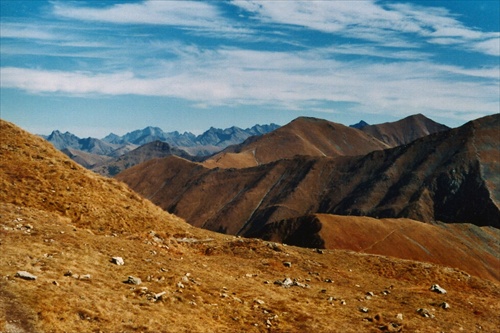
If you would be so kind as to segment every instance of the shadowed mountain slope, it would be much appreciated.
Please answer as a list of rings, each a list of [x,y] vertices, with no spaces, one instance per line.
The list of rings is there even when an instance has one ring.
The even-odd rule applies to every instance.
[[[470,224],[446,224],[432,225],[408,219],[378,219],[367,217],[359,217],[322,214],[315,214],[268,224],[254,236],[267,240],[305,247],[313,248],[342,249],[375,254],[388,255],[394,257],[430,262],[458,268],[472,274],[500,282],[500,230],[492,227],[480,227]]]
[[[60,150],[71,159],[77,163],[88,169],[90,169],[98,165],[104,164],[104,163],[108,162],[114,158],[108,156],[95,154],[90,153],[75,149],[71,148],[65,148]]]
[[[451,129],[444,125],[437,123],[421,114],[417,114],[405,118],[395,122],[391,122],[373,125],[365,125],[360,128],[362,131],[393,147],[409,143],[415,140],[433,133],[440,132]]]
[[[116,180],[103,178],[82,168],[41,139],[30,135],[11,124],[0,120],[0,332],[224,332],[305,332],[436,331],[475,331],[479,322],[483,331],[492,332],[500,326],[499,285],[452,268],[400,259],[335,250],[315,251],[270,242],[232,237],[194,228],[139,197]],[[440,295],[430,290],[432,284],[438,284],[448,292]],[[124,265],[113,264],[112,257],[122,257]],[[420,308],[427,308],[434,318],[424,317]],[[35,276],[33,280],[23,278],[25,271]],[[444,301],[449,309],[441,308]]]
[[[184,218],[193,225],[231,234],[246,235],[256,233],[265,223],[316,213],[381,217],[405,217],[427,222],[435,221],[472,223],[481,226],[499,226],[500,219],[498,182],[500,151],[497,135],[500,124],[500,115],[495,115],[470,122],[459,128],[431,135],[406,145],[381,151],[375,151],[364,156],[346,156],[333,158],[307,157],[303,156],[282,160],[251,168],[237,169],[211,169],[176,158],[149,161],[125,171],[117,176],[135,190],[163,208]]]
[[[172,146],[165,142],[159,141],[154,141],[139,147],[111,161],[101,164],[91,170],[105,176],[113,176],[126,169],[143,162],[155,158],[159,158],[174,155],[190,160],[196,160],[197,158],[189,154],[183,150]]]
[[[259,137],[251,137],[241,144],[229,147],[205,161],[204,165],[208,167],[238,167],[238,168],[255,166],[286,158],[291,158],[297,155],[324,156],[363,155],[372,151],[390,147],[374,138],[354,128],[320,119],[305,117],[301,117],[274,131]]]

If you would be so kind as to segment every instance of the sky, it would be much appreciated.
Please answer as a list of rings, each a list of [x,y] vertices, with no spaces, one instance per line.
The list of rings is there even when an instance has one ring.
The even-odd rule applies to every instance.
[[[457,127],[470,120],[500,112],[500,2],[496,0],[400,1],[350,0],[297,1],[289,0],[263,1],[245,0],[211,1],[83,1],[1,0],[0,5],[0,117],[33,133],[48,134],[54,130],[68,131],[81,137],[103,137],[112,132],[119,135],[148,126],[157,126],[166,131],[190,131],[198,135],[211,127],[224,128],[235,126],[246,128],[258,124],[276,123],[282,126],[299,116],[311,116],[349,125],[363,120],[371,124],[393,121],[418,113],[451,127]]]

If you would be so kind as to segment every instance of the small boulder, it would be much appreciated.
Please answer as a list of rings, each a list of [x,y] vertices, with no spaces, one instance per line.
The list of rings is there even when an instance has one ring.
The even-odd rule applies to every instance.
[[[124,265],[124,261],[122,257],[112,257],[111,262],[117,265]]]
[[[446,302],[442,302],[440,305],[441,308],[446,310],[450,308],[450,305]]]
[[[156,300],[161,300],[164,294],[165,296],[166,292],[164,291],[153,295],[153,298]]]
[[[129,276],[127,280],[126,279],[125,283],[136,285],[140,285],[142,282],[143,281],[139,278],[133,276]]]
[[[284,264],[283,265],[286,267],[292,267],[292,263],[290,261],[286,261],[282,263]]]
[[[31,273],[24,271],[18,271],[15,275],[15,277],[18,277],[22,279],[29,280],[36,280],[37,278],[37,276],[31,274]]]
[[[435,284],[431,286],[430,290],[434,292],[436,292],[442,294],[446,294],[447,292],[446,290],[441,287],[437,284]]]
[[[423,308],[419,308],[418,310],[417,308],[417,312],[423,317],[428,318],[434,318],[434,315],[427,309]]]

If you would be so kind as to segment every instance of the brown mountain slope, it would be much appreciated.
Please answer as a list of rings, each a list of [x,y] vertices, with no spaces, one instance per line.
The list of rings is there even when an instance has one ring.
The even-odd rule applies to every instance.
[[[130,167],[151,159],[164,157],[174,155],[189,159],[193,159],[195,158],[183,150],[172,146],[165,142],[159,141],[153,141],[137,148],[115,159],[92,169],[96,173],[106,176],[113,176]]]
[[[400,145],[407,144],[415,140],[430,134],[441,132],[449,129],[447,126],[437,123],[421,114],[417,114],[405,118],[395,122],[389,122],[381,124],[371,125],[364,126],[361,130],[366,133],[389,145],[391,147],[395,147]]]
[[[500,126],[500,116],[496,115],[470,122],[459,128],[429,136],[397,148],[373,152],[365,156],[325,158],[303,156],[271,163],[257,167],[241,169],[208,169],[196,164],[174,158],[146,162],[119,174],[117,178],[126,182],[135,190],[165,209],[187,219],[193,225],[231,234],[245,235],[254,233],[266,223],[316,213],[381,217],[405,217],[428,222],[435,221],[472,223],[481,226],[488,225],[498,227],[500,218],[498,186],[499,144],[496,134]]]
[[[45,142],[5,122],[0,121],[0,332],[296,332],[443,331],[493,331],[499,327],[500,289],[498,285],[446,267],[384,257],[329,250],[321,254],[304,249],[261,241],[230,237],[190,227],[181,220],[140,199],[117,181],[100,177],[80,167]],[[288,288],[272,283],[288,277],[296,284]],[[25,280],[15,275],[19,271],[26,271],[36,276],[36,280]],[[430,291],[431,284],[438,284],[447,290],[446,295]],[[142,279],[141,285],[126,284],[130,275]],[[124,265],[113,264],[110,259],[115,256],[123,257]],[[423,317],[418,310],[425,307],[434,318]],[[449,309],[440,308],[443,301],[450,305]],[[367,292],[374,293],[369,299],[365,297]]]
[[[112,160],[112,157],[84,152],[76,149],[70,148],[66,148],[61,150],[62,152],[74,161],[88,169],[90,169],[98,165],[103,164]]]
[[[104,232],[137,231],[169,224],[172,229],[176,225],[180,225],[180,219],[169,214],[164,214],[161,210],[132,191],[125,185],[113,179],[105,179],[85,169],[54,148],[51,144],[41,138],[30,135],[12,124],[1,120],[0,125],[0,202],[9,203],[20,206],[55,212],[68,218],[76,225]]]
[[[301,117],[274,131],[258,137],[253,137],[239,145],[229,147],[205,161],[204,165],[211,168],[216,167],[249,167],[259,165],[286,158],[291,158],[296,155],[325,156],[363,155],[371,151],[383,149],[389,146],[358,130],[339,124],[320,119],[305,117]]]
[[[479,227],[469,224],[446,224],[432,225],[408,219],[376,219],[368,217],[359,217],[322,214],[317,214],[268,224],[254,236],[267,240],[305,247],[350,250],[367,253],[387,255],[394,257],[430,262],[458,268],[471,274],[496,281],[500,281],[500,230],[492,227]]]

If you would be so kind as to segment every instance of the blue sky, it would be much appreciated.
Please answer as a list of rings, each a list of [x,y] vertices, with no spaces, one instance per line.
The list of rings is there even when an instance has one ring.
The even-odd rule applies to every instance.
[[[454,127],[481,116],[500,112],[500,53],[499,2],[495,0],[453,1],[252,1],[43,1],[1,0],[0,110],[2,119],[11,121],[33,133],[47,134],[56,129],[68,131],[82,137],[102,137],[111,132],[121,134],[150,125],[157,126],[166,131],[180,130],[200,133],[212,126],[223,128],[234,125],[245,128],[257,124],[276,123],[283,125],[299,116],[311,116],[351,125],[362,119],[370,123],[393,121],[419,112],[437,121]]]

